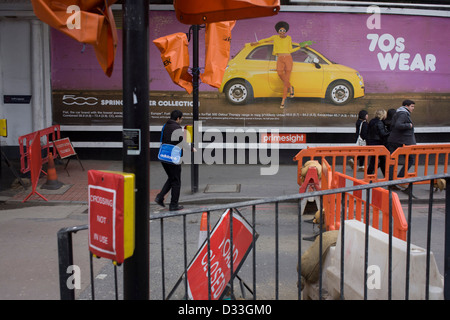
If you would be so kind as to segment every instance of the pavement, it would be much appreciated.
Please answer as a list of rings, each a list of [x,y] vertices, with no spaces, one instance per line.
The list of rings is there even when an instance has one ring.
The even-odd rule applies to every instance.
[[[280,165],[275,175],[261,175],[261,170],[269,166],[244,164],[198,165],[199,171],[198,192],[192,193],[191,170],[191,165],[182,165],[182,188],[180,200],[180,204],[212,204],[252,200],[268,197],[274,197],[295,194],[300,190],[296,179],[297,173],[297,163]],[[68,168],[64,171],[64,163],[57,163],[56,167],[58,180],[64,185],[58,190],[48,190],[40,188],[46,181],[45,175],[41,175],[36,191],[43,195],[48,201],[34,194],[23,204],[28,205],[60,204],[87,205],[87,192],[88,188],[87,175],[87,170],[101,170],[122,171],[123,165],[121,161],[90,160],[82,160],[83,169],[77,161],[70,162]],[[14,186],[0,191],[0,202],[19,205],[32,191],[30,187],[26,189],[16,182]],[[167,177],[159,162],[150,162],[150,199],[152,205],[156,195],[160,190]],[[417,201],[428,200],[429,194],[429,184],[424,184],[414,185],[414,195]],[[434,192],[434,201],[442,200],[445,196],[445,192]],[[407,201],[407,193],[398,192],[401,201]],[[166,198],[166,204],[170,198],[170,194]],[[361,177],[364,173],[358,173]],[[419,168],[419,172],[424,171]]]
[[[59,299],[57,233],[61,228],[87,224],[87,174],[88,170],[105,170],[122,171],[122,161],[82,160],[83,170],[79,162],[71,160],[66,171],[62,162],[56,164],[57,179],[65,185],[57,190],[46,190],[39,187],[46,182],[46,175],[41,175],[37,189],[48,201],[33,193],[26,202],[22,201],[31,193],[31,188],[24,189],[20,184],[0,191],[0,271],[0,300],[12,300]],[[296,180],[297,172],[297,165],[294,161],[292,164],[280,165],[276,175],[261,175],[261,165],[199,165],[199,174],[198,191],[193,194],[191,182],[191,165],[182,165],[182,188],[180,204],[192,207],[198,205],[211,205],[221,203],[234,202],[296,194],[300,190]],[[165,181],[166,176],[159,162],[150,162],[150,214],[159,212],[160,208],[153,200]],[[415,201],[428,201],[429,193],[429,184],[414,185]],[[80,236],[76,241],[86,244],[82,252],[74,251],[74,255],[87,253],[87,236]],[[433,197],[435,202],[445,201],[445,191],[436,191]],[[407,194],[398,191],[399,197],[404,204],[407,199]],[[166,203],[171,198],[169,194]]]

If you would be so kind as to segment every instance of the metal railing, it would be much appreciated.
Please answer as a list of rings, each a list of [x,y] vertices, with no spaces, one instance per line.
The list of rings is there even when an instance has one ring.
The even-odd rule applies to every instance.
[[[271,228],[273,233],[265,240],[261,232],[258,241],[263,241],[258,247],[254,236],[253,249],[247,259],[244,270],[240,270],[244,275],[231,273],[231,280],[228,284],[230,298],[236,297],[235,288],[235,281],[239,281],[243,299],[294,299],[292,295],[280,297],[280,285],[285,288],[287,282],[291,288],[293,283],[301,284],[301,256],[305,248],[304,235],[305,221],[302,221],[301,203],[312,197],[320,197],[320,209],[321,213],[323,196],[334,194],[342,194],[341,199],[345,199],[345,193],[356,191],[365,191],[366,199],[370,199],[371,189],[394,186],[400,184],[409,184],[408,209],[407,251],[405,276],[406,280],[405,299],[409,299],[411,231],[411,221],[413,205],[412,189],[414,184],[430,180],[430,188],[428,200],[427,236],[426,247],[427,256],[426,273],[425,299],[429,298],[431,241],[431,225],[433,213],[433,180],[438,179],[445,179],[448,186],[450,179],[449,174],[438,174],[392,181],[387,181],[313,192],[219,205],[173,212],[163,212],[149,216],[151,228],[160,228],[160,239],[150,239],[151,263],[150,267],[151,275],[150,296],[157,299],[186,299],[188,295],[188,278],[182,275],[187,274],[189,257],[198,250],[197,245],[193,245],[192,235],[198,227],[194,220],[196,215],[207,212],[208,227],[214,214],[230,208],[236,213],[250,215],[249,220],[253,230],[264,227]],[[69,266],[74,265],[72,249],[72,233],[88,229],[88,225],[76,227],[61,229],[58,233],[58,241],[61,299],[75,299],[75,289],[69,289],[67,283],[72,275],[67,272]],[[450,299],[450,221],[450,192],[447,186],[445,193],[445,221],[443,239],[445,245],[444,254],[444,299]],[[392,214],[390,214],[389,223],[388,278],[388,299],[392,299],[393,280],[392,275],[392,248],[393,228]],[[287,275],[286,268],[279,263],[293,256],[298,268],[295,280],[291,278],[292,274]],[[368,232],[370,215],[365,215],[366,231],[365,251],[364,255],[366,271],[368,262],[369,236]],[[322,255],[319,255],[319,267],[318,296],[323,298],[322,267]],[[259,276],[265,263],[275,270],[271,276],[263,275],[264,280],[257,280],[257,267]],[[296,202],[296,214],[279,214],[282,207]],[[340,299],[345,299],[343,274],[345,267],[343,258],[340,259],[341,277]],[[171,238],[180,235],[183,239],[169,245],[165,235],[169,231]],[[322,252],[323,231],[321,227],[314,236],[319,238],[319,252]],[[340,235],[344,244],[344,220],[347,214],[341,214]],[[261,253],[270,241],[273,245],[273,258],[265,252]],[[291,230],[295,236],[280,233],[280,223]],[[94,280],[91,256],[91,298],[94,299]],[[302,299],[301,286],[297,285],[295,298]],[[208,253],[207,274],[211,275],[211,257]],[[253,279],[250,286],[244,281],[244,277]],[[118,298],[116,268],[115,277],[116,298]],[[208,228],[207,244],[209,249],[210,228]],[[286,222],[280,219],[287,216],[293,219]],[[366,285],[364,289],[364,299],[368,298]],[[184,285],[180,293],[175,293],[178,287]],[[153,253],[155,246],[159,248],[160,253]],[[341,258],[344,254],[344,245],[341,245]],[[367,272],[364,272],[364,283],[367,283]],[[181,224],[182,232],[175,228]],[[167,295],[167,285],[172,289]],[[284,250],[287,247],[291,248],[287,254]],[[263,217],[270,220],[261,223]],[[154,277],[160,274],[160,282]],[[266,213],[273,210],[273,216]],[[391,199],[393,191],[389,189]],[[247,291],[252,297],[246,296]],[[341,208],[346,208],[343,202]],[[181,223],[176,222],[180,217]],[[282,243],[283,250],[279,250]],[[274,290],[273,295],[268,292]],[[369,206],[368,200],[365,206]]]

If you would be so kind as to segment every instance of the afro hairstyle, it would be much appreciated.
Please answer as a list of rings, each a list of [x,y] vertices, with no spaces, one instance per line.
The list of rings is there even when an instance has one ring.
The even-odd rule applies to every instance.
[[[289,25],[288,23],[284,21],[282,21],[278,22],[275,26],[275,29],[278,33],[279,29],[284,28],[287,32],[289,29]]]

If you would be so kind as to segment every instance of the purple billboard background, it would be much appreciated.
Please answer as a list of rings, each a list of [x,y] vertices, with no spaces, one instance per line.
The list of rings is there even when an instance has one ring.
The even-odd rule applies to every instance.
[[[447,42],[442,38],[450,32],[450,26],[448,18],[417,16],[380,15],[380,29],[369,29],[366,24],[371,14],[321,13],[281,12],[277,16],[238,21],[232,32],[231,55],[235,55],[245,43],[268,37],[275,33],[274,24],[282,19],[290,24],[289,34],[295,42],[310,40],[316,41],[313,47],[331,60],[358,70],[364,77],[367,93],[398,93],[403,92],[450,93],[450,53]],[[52,86],[54,90],[122,90],[122,32],[118,29],[119,41],[113,74],[109,79],[104,75],[96,59],[92,47],[83,45],[52,29]],[[156,38],[178,32],[188,32],[189,26],[178,22],[173,11],[150,11],[150,91],[185,91],[178,86],[173,84],[163,66],[158,49],[152,42]],[[204,66],[204,30],[200,31],[200,66]],[[202,83],[199,91],[216,91],[218,90]]]

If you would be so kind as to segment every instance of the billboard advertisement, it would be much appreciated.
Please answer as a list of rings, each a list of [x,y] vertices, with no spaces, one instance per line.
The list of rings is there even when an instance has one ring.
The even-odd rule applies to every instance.
[[[449,20],[446,16],[395,14],[329,12],[303,12],[300,6],[289,6],[289,10],[282,10],[275,16],[237,21],[232,29],[230,41],[230,58],[220,89],[200,82],[199,119],[204,127],[264,127],[279,128],[344,127],[353,128],[359,110],[364,109],[372,116],[377,109],[398,108],[404,99],[413,99],[416,103],[414,118],[416,127],[450,127],[450,109],[447,102],[450,94],[450,61],[448,45],[441,36],[450,32]],[[106,77],[98,65],[93,50],[53,30],[51,34],[53,117],[55,123],[66,125],[120,125],[122,121],[122,29],[118,21],[119,44],[112,76]],[[174,108],[183,111],[185,122],[192,118],[192,94],[172,82],[153,40],[176,33],[189,33],[189,26],[179,23],[173,10],[150,10],[149,56],[150,96],[149,105],[151,126],[161,126]],[[275,24],[284,20],[289,26],[287,33],[295,44],[307,41],[309,45],[292,53],[293,63],[291,78],[294,94],[290,92],[282,109],[283,83],[276,71],[277,62],[273,53],[273,44],[259,41],[276,35]],[[200,73],[204,72],[205,60],[205,28],[200,28],[199,59]],[[189,51],[191,62],[193,58],[191,41]]]

